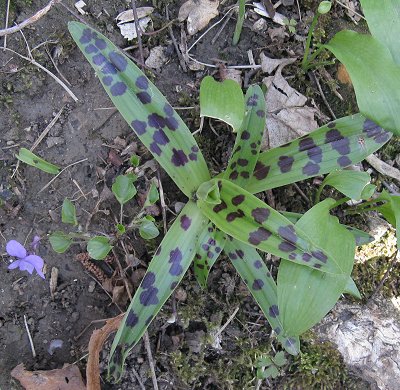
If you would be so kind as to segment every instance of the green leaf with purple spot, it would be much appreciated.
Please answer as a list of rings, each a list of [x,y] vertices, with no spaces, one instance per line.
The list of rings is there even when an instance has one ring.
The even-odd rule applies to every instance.
[[[263,92],[259,86],[250,86],[247,91],[245,98],[246,108],[246,112],[242,123],[238,131],[233,151],[226,170],[223,177],[230,180],[238,185],[243,186],[248,182],[256,165],[259,154],[262,139],[265,126],[265,100]]]
[[[284,260],[280,263],[277,282],[278,300],[283,327],[289,334],[300,335],[322,319],[336,303],[340,296],[345,290],[353,267],[355,248],[356,244],[353,236],[344,226],[339,223],[337,218],[329,214],[330,208],[335,201],[331,199],[327,199],[313,207],[296,223],[296,227],[302,230],[315,242],[324,242],[324,247],[330,254],[330,259],[336,263],[341,273],[336,275],[321,272]]]
[[[81,50],[94,69],[104,88],[120,113],[160,164],[186,196],[190,197],[200,184],[210,179],[206,163],[194,138],[185,124],[158,89],[154,86],[133,62],[126,57],[115,45],[104,36],[89,27],[77,22],[70,22],[68,26],[70,33]]]
[[[323,248],[323,241],[315,243],[300,229],[291,223],[288,219],[253,195],[231,182],[223,179],[213,179],[203,185],[209,188],[213,188],[208,183],[216,183],[219,189],[220,203],[218,204],[208,202],[207,196],[198,197],[197,205],[208,218],[221,230],[238,240],[264,251],[309,267],[315,268],[325,272],[336,274],[342,273],[339,263],[335,262]],[[197,195],[202,192],[200,187]]]
[[[360,112],[384,128],[400,136],[400,117],[397,112],[400,106],[400,66],[394,62],[392,55],[389,49],[372,36],[357,33],[353,31],[344,30],[339,32],[324,46],[334,54],[340,62],[344,64],[349,74],[356,94],[357,102]]]
[[[246,189],[252,193],[257,193],[265,190],[282,186],[339,169],[360,162],[366,157],[380,148],[391,138],[392,134],[384,130],[373,122],[359,114],[341,118],[321,127],[309,134],[277,148],[261,153],[250,181],[246,185]]]
[[[109,366],[109,373],[115,380],[119,380],[122,372],[124,362],[130,351],[140,339],[147,328],[183,277],[194,257],[197,242],[201,233],[206,225],[207,220],[193,202],[189,202],[182,210],[162,241],[155,254],[140,285],[133,298],[115,337],[112,345]]]
[[[211,222],[204,229],[199,238],[196,248],[196,253],[194,259],[194,274],[200,286],[204,289],[207,287],[207,281],[210,270],[215,263],[222,251],[224,247],[226,239],[226,235],[215,227]]]
[[[298,336],[293,337],[286,332],[281,322],[278,305],[277,288],[274,280],[263,260],[256,249],[237,240],[232,240],[228,239],[225,246],[225,252],[229,258],[263,312],[269,323],[277,336],[279,341],[289,354],[296,355],[299,353],[299,340]]]

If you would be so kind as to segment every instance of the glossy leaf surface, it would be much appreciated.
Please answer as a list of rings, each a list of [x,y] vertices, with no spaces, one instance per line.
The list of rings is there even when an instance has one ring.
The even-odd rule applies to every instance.
[[[207,198],[199,199],[197,203],[202,212],[221,230],[238,240],[262,250],[292,261],[330,273],[341,273],[339,265],[319,246],[312,242],[302,230],[294,226],[288,219],[253,195],[227,180],[221,179],[212,179],[210,183],[217,183],[220,199],[220,204],[207,203]]]
[[[101,34],[83,24],[76,22],[70,22],[68,26],[70,33],[81,50],[94,69],[105,90],[120,113],[160,164],[186,196],[190,197],[200,184],[209,179],[209,174],[207,166],[194,138],[187,127],[162,94],[148,79],[133,62],[128,59],[114,44]]]
[[[313,207],[296,223],[296,227],[300,228],[312,239],[318,242],[322,241],[341,271],[340,275],[324,273],[283,260],[280,263],[277,282],[278,300],[283,327],[289,334],[300,335],[322,319],[335,304],[344,291],[351,273],[354,261],[355,243],[354,237],[344,226],[340,225],[337,219],[329,214],[330,206],[334,203],[334,199],[328,199]]]
[[[244,100],[243,93],[238,83],[229,79],[219,82],[215,81],[211,76],[206,76],[202,81],[200,87],[200,116],[205,117],[203,116],[219,119],[229,124],[236,132],[239,128],[244,118]]]
[[[207,287],[207,280],[211,268],[215,263],[221,253],[225,245],[226,235],[215,227],[211,222],[204,229],[199,238],[196,248],[196,252],[194,260],[194,274],[199,284],[203,289]]]
[[[250,86],[247,91],[245,98],[246,106],[246,112],[242,123],[238,131],[233,151],[226,170],[223,177],[230,180],[240,186],[244,186],[252,174],[256,164],[258,157],[265,125],[265,101],[263,93],[260,87],[256,86]]]
[[[263,312],[269,323],[276,334],[280,342],[287,352],[294,355],[298,354],[300,345],[298,337],[292,337],[285,332],[280,318],[278,305],[277,288],[274,280],[263,260],[258,253],[256,249],[237,240],[228,240],[225,247],[225,251],[234,266]]]
[[[357,33],[352,31],[345,30],[337,33],[325,47],[331,51],[345,66],[350,76],[356,93],[357,102],[361,113],[375,122],[384,128],[398,135],[400,134],[400,117],[397,110],[400,106],[400,66],[395,63],[389,49],[372,36]]]
[[[278,187],[343,168],[361,161],[383,145],[391,138],[392,134],[384,130],[373,122],[359,114],[341,118],[321,127],[308,135],[299,138],[280,147],[261,153],[252,176],[246,187],[249,192],[256,193],[269,189]]]
[[[149,325],[183,277],[194,257],[196,244],[200,234],[206,224],[207,220],[193,202],[189,202],[182,210],[162,241],[155,254],[139,287],[136,291],[112,345],[109,367],[109,374],[117,381],[120,377],[125,359],[129,352],[140,339]]]

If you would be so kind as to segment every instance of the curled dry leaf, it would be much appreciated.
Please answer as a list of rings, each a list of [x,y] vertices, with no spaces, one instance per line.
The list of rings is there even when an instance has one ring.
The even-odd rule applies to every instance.
[[[178,18],[180,22],[187,20],[187,30],[190,35],[194,35],[208,25],[211,19],[215,18],[219,14],[218,10],[219,2],[218,0],[189,0],[182,5],[179,11]]]
[[[261,2],[253,2],[254,7],[254,11],[260,15],[269,18],[271,18],[274,22],[283,26],[285,25],[285,16],[277,12],[274,13],[271,17],[269,13]]]
[[[274,76],[264,78],[263,83],[267,86],[268,90],[265,97],[266,99],[267,116],[266,127],[268,131],[269,142],[263,142],[263,149],[270,148],[274,148],[284,144],[300,136],[302,136],[316,129],[319,126],[314,118],[314,115],[326,120],[326,117],[315,107],[306,106],[307,98],[303,95],[291,87],[284,78],[281,73],[283,66],[295,61],[295,59],[288,59],[286,63],[280,65]]]
[[[293,63],[295,59],[285,59],[287,58],[281,59],[274,59],[267,56],[263,53],[262,52],[260,56],[261,62],[261,67],[263,71],[269,74],[271,74],[278,66],[283,65],[283,66],[287,64]]]
[[[135,19],[132,9],[121,12],[116,18],[117,25],[120,29],[121,33],[126,39],[131,40],[135,39],[137,36],[135,22],[134,24]],[[154,9],[153,7],[137,7],[138,24],[141,30],[145,30],[151,20],[150,16]]]
[[[23,364],[20,364],[11,371],[11,376],[19,381],[26,390],[71,390],[86,390],[86,387],[83,382],[81,374],[78,367],[74,365],[65,365],[62,369],[58,369],[46,371],[30,371],[26,370]]]
[[[99,356],[102,349],[104,343],[107,339],[111,333],[115,332],[118,328],[120,324],[123,317],[123,313],[111,319],[107,320],[105,325],[100,329],[94,331],[91,335],[88,348],[89,350],[88,360],[86,369],[87,383],[87,390],[101,390],[100,383]]]

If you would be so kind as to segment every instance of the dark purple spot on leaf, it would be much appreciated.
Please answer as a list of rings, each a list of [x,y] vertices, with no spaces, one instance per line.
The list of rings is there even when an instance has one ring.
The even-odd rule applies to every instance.
[[[176,166],[184,166],[189,161],[183,150],[178,150],[174,148],[173,149],[173,155],[171,159],[171,162]]]
[[[222,200],[220,204],[217,204],[217,205],[213,207],[213,211],[217,213],[227,208],[227,207],[226,203]]]
[[[247,105],[250,106],[256,106],[257,104],[258,99],[258,95],[254,94],[253,96],[249,97],[249,99],[247,101]]]
[[[197,161],[197,154],[193,153],[190,153],[188,156],[191,161]]]
[[[92,37],[92,31],[88,28],[84,30],[83,31],[82,35],[80,39],[80,43],[85,44],[89,43],[91,41]]]
[[[212,246],[215,246],[216,245],[216,241],[212,238],[209,238],[207,243]]]
[[[281,332],[283,330],[279,327],[278,327],[274,329],[274,331],[278,336]]]
[[[320,167],[319,165],[311,162],[308,162],[302,169],[303,174],[310,176],[318,174]]]
[[[241,146],[240,145],[236,147],[236,148],[232,154],[235,154],[241,150]]]
[[[178,276],[182,274],[183,270],[182,266],[178,263],[173,263],[170,268],[169,271],[170,274],[174,276]]]
[[[136,94],[137,98],[139,99],[142,104],[146,104],[151,103],[151,97],[147,92],[143,91]]]
[[[237,218],[241,218],[245,216],[244,212],[240,209],[239,208],[236,212],[232,212],[227,215],[226,218],[227,222],[232,222]]]
[[[245,199],[245,196],[241,194],[242,195],[238,195],[232,198],[232,204],[236,206],[240,205]]]
[[[292,165],[294,161],[293,157],[289,156],[280,156],[279,159],[278,165],[282,173],[286,173],[290,171],[292,167]]]
[[[320,163],[322,160],[322,149],[319,147],[314,147],[316,148],[309,149],[307,152],[308,157],[313,161],[316,163]]]
[[[156,113],[155,113],[148,115],[148,122],[149,126],[159,129],[161,129],[165,126],[165,122],[164,118]]]
[[[295,253],[290,253],[288,257],[290,260],[295,260],[297,256],[296,255]]]
[[[150,148],[149,148],[152,153],[158,155],[159,157],[162,153],[162,151],[158,144],[156,142],[153,142],[150,144]]]
[[[249,234],[249,240],[248,238],[249,243],[256,246],[260,244],[261,242],[266,240],[271,236],[271,232],[266,229],[262,227],[261,227],[254,231]]]
[[[350,157],[345,156],[341,156],[341,157],[337,159],[337,162],[340,167],[344,167],[348,166],[352,164],[352,161],[348,158]]]
[[[243,167],[244,167],[248,165],[248,160],[246,159],[238,159],[237,164]]]
[[[317,269],[320,269],[321,268],[321,264],[314,264],[313,267]]]
[[[121,54],[116,52],[112,52],[109,54],[109,58],[112,63],[116,68],[117,70],[121,72],[125,71],[125,70],[127,66],[127,61],[125,57]]]
[[[296,248],[296,246],[286,241],[284,241],[279,245],[279,249],[284,252],[290,252],[295,250]]]
[[[257,269],[260,269],[262,266],[262,262],[260,260],[256,260],[254,263],[254,267]]]
[[[130,311],[127,317],[126,322],[126,326],[130,327],[134,327],[138,322],[139,319],[137,315],[132,311]]]
[[[302,256],[302,260],[306,262],[309,262],[311,260],[312,256],[308,253],[303,253]]]
[[[170,130],[175,131],[177,128],[178,130],[179,125],[178,121],[173,117],[169,117],[165,118],[165,124]]]
[[[138,77],[135,83],[138,88],[143,90],[148,88],[148,81],[146,77],[142,75]]]
[[[249,178],[249,173],[246,171],[244,171],[240,173],[240,176],[246,179]]]
[[[220,251],[221,253],[221,248],[218,246],[215,247],[215,252],[219,253]]]
[[[279,315],[279,310],[277,305],[272,305],[269,309],[269,315],[273,318],[277,318]]]
[[[191,220],[187,215],[183,215],[180,220],[181,226],[182,229],[186,231],[187,230],[188,230],[191,224]]]
[[[229,176],[229,179],[234,180],[236,180],[238,177],[238,171],[235,170],[231,172]]]
[[[310,253],[313,255],[314,259],[315,258],[321,261],[321,262],[326,263],[326,262],[328,258],[322,251],[318,250],[319,251],[314,251]]]
[[[156,278],[154,273],[152,272],[147,272],[142,281],[141,286],[143,289],[147,289],[151,287],[154,283]]]
[[[162,129],[155,131],[153,135],[153,139],[157,144],[162,145],[166,145],[170,141],[168,137]]]
[[[331,122],[326,126],[329,128],[335,128],[336,124],[335,122]]]
[[[248,140],[250,137],[250,133],[246,130],[244,130],[241,135],[241,139],[244,140]]]
[[[255,221],[261,224],[267,220],[270,214],[270,210],[267,208],[257,208],[252,210],[251,214]]]
[[[266,115],[265,114],[264,110],[257,110],[256,115],[257,113],[257,116],[262,118]]]
[[[93,59],[93,63],[98,66],[102,65],[102,64],[107,61],[106,57],[103,54],[99,53],[95,55],[94,54],[92,61]]]
[[[96,39],[95,40],[95,45],[98,49],[102,50],[106,48],[107,45],[105,41],[103,40],[105,39],[98,38]]]
[[[102,79],[103,83],[107,86],[110,86],[111,85],[113,80],[112,76],[104,76]]]
[[[261,180],[266,178],[269,172],[270,168],[270,167],[265,165],[262,163],[258,161],[257,161],[253,175],[256,179]]]
[[[244,254],[243,250],[239,249],[237,251],[236,249],[236,254],[237,254],[239,258],[243,259],[244,255]]]
[[[172,290],[174,290],[178,284],[179,283],[175,281],[171,283],[170,288]]]
[[[118,71],[117,70],[111,62],[107,61],[101,69],[103,74],[117,74]]]
[[[146,131],[146,123],[142,121],[137,120],[133,120],[131,124],[132,127],[139,136],[145,133]]]
[[[95,45],[91,44],[90,44],[85,47],[85,52],[88,54],[97,53],[98,51],[97,47]]]
[[[231,260],[236,260],[237,258],[237,254],[232,252],[230,252],[229,251],[228,256]]]
[[[155,305],[158,304],[159,300],[157,296],[158,290],[156,287],[150,287],[150,288],[143,291],[140,295],[140,303],[145,306]]]
[[[196,263],[196,267],[200,269],[204,269],[204,264],[198,263]]]
[[[316,146],[313,139],[311,137],[307,136],[308,137],[302,138],[299,142],[299,151],[303,151],[311,149],[315,147],[317,147]]]
[[[264,282],[260,279],[255,279],[253,283],[252,288],[255,290],[261,290],[264,285]]]
[[[278,229],[278,233],[281,237],[282,238],[291,243],[296,243],[298,238],[295,232],[294,226],[290,225],[286,225],[288,226],[281,227]]]
[[[208,251],[209,249],[209,245],[205,244],[202,244],[201,246],[204,251]]]
[[[196,146],[192,146],[191,149],[192,152],[197,153],[199,150],[200,149]]]
[[[167,103],[166,103],[163,108],[164,112],[167,116],[173,116],[174,112],[173,108]]]
[[[257,147],[257,144],[254,142],[250,144],[251,148],[253,148],[253,149]]]
[[[211,251],[208,251],[207,253],[207,257],[210,259],[212,259],[214,255]]]
[[[116,83],[110,87],[110,91],[113,96],[120,96],[124,94],[126,92],[127,86],[124,82],[118,82]]]

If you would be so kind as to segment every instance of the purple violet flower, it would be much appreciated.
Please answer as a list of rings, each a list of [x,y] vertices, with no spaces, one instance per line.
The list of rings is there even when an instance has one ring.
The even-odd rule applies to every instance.
[[[19,258],[8,266],[8,269],[13,269],[18,268],[22,271],[28,271],[31,275],[34,269],[35,269],[38,274],[41,278],[46,279],[42,271],[43,266],[44,262],[42,258],[36,255],[28,254],[26,250],[20,243],[15,240],[10,240],[6,245],[6,251],[10,256]]]

